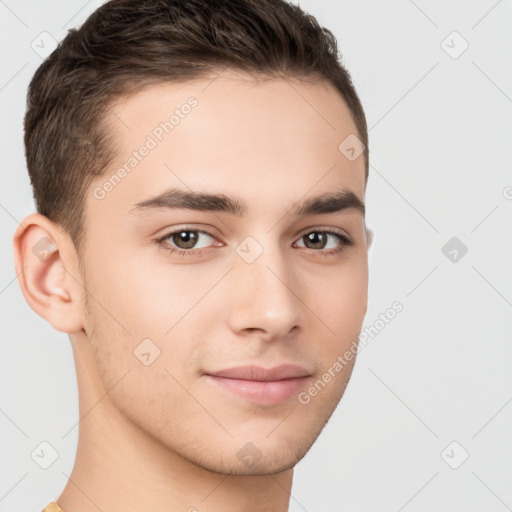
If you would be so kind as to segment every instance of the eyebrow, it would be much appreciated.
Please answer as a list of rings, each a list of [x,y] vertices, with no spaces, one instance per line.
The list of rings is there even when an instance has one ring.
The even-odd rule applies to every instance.
[[[187,209],[214,212],[224,212],[243,217],[248,208],[246,203],[242,200],[221,194],[214,194],[183,190],[178,188],[172,188],[156,196],[137,203],[129,211],[133,214],[149,210],[162,209]],[[290,212],[297,217],[319,214],[337,213],[346,210],[356,210],[365,215],[365,205],[353,191],[346,189],[324,193],[293,204]]]

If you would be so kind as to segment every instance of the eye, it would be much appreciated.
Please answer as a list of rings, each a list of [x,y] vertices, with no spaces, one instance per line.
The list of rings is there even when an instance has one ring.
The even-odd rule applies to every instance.
[[[317,251],[321,250],[322,253],[333,254],[342,251],[347,246],[352,246],[354,243],[350,238],[340,232],[329,230],[315,230],[307,233],[302,236],[297,244],[301,241],[305,242],[303,246],[298,245],[299,247],[303,247]],[[323,250],[327,248],[328,250]]]
[[[199,254],[205,249],[213,245],[222,246],[223,244],[217,241],[214,235],[204,230],[185,227],[169,232],[154,241],[165,250],[171,253],[176,253],[180,256]],[[354,245],[354,242],[347,236],[341,232],[332,230],[315,229],[303,235],[293,246],[311,250],[314,253],[327,256],[336,254],[342,251],[348,246]],[[214,245],[208,239],[215,240]]]
[[[214,239],[213,235],[203,230],[184,228],[167,233],[155,241],[162,246],[162,248],[171,252],[179,251],[181,255],[193,252],[209,246],[208,239]]]

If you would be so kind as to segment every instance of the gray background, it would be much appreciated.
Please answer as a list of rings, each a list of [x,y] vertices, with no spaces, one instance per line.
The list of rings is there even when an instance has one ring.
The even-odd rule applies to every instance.
[[[511,139],[512,103],[512,4],[511,0],[446,1],[308,0],[299,3],[336,34],[341,52],[365,107],[370,131],[370,177],[367,192],[368,225],[376,232],[370,255],[370,301],[364,327],[370,326],[397,300],[405,308],[361,350],[350,384],[337,410],[311,451],[296,468],[290,511],[497,511],[512,510],[512,273],[512,170]],[[0,290],[1,338],[0,377],[0,511],[37,511],[59,495],[72,469],[77,441],[78,403],[72,354],[67,335],[56,331],[28,307],[16,282],[12,254],[12,235],[19,221],[34,209],[21,143],[26,86],[46,51],[103,2],[78,0],[30,1],[0,0],[1,66],[0,82],[2,182],[0,204],[1,241]],[[45,471],[30,455],[45,440],[58,451],[58,459]],[[455,246],[442,249],[455,236]],[[461,243],[469,250],[462,257]]]

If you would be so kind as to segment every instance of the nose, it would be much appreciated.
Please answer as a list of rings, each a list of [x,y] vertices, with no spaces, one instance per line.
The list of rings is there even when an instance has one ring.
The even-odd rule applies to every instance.
[[[270,251],[267,247],[256,260],[250,263],[237,256],[234,268],[230,273],[230,311],[228,317],[229,327],[237,334],[251,334],[262,339],[271,340],[285,337],[302,326],[304,311],[304,304],[301,300],[300,291],[296,288],[300,285],[294,277],[293,269],[282,253],[277,249]]]

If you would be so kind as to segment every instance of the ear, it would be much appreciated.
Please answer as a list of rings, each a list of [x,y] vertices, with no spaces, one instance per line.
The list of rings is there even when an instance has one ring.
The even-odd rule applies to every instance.
[[[372,244],[374,237],[374,231],[368,228],[366,228],[366,234],[367,248],[368,252]]]
[[[50,323],[56,330],[67,333],[77,332],[83,330],[82,307],[83,288],[78,266],[78,258],[73,243],[60,227],[41,214],[36,213],[30,215],[23,220],[14,233],[13,241],[15,268],[18,281],[26,301],[35,312]]]

